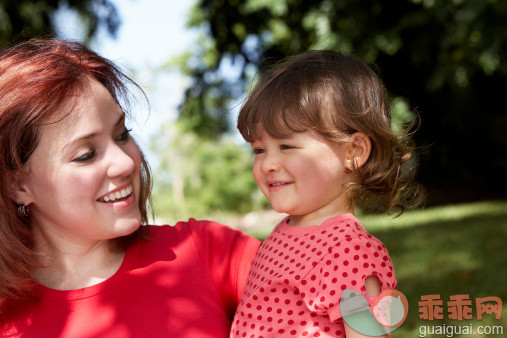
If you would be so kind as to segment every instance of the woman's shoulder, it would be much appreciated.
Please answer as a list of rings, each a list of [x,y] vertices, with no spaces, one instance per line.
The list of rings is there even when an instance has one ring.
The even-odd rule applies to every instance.
[[[149,225],[146,233],[149,240],[154,241],[164,241],[178,242],[187,239],[191,239],[197,243],[208,241],[221,242],[235,240],[251,241],[258,242],[257,240],[239,230],[231,228],[229,226],[212,221],[206,220],[198,220],[191,218],[187,221],[180,221],[173,225]]]
[[[188,235],[193,232],[204,233],[242,232],[234,229],[226,225],[211,221],[207,220],[198,220],[191,218],[186,221],[180,221],[173,225],[166,224],[160,225],[148,225],[147,230],[148,238],[150,235],[157,236],[165,236],[169,235],[173,236],[177,234]]]
[[[260,241],[240,231],[225,225],[211,221],[190,219],[185,222],[179,222],[174,225],[149,226],[147,235],[147,239],[143,241],[143,255],[153,257],[158,256],[163,252],[165,256],[169,251],[174,257],[184,257],[188,260],[192,257],[196,257],[207,266],[213,266],[212,270],[214,274],[219,270],[218,266],[229,266],[223,262],[229,262],[231,266],[235,266],[240,270],[245,268],[245,277],[248,272],[250,262],[255,255],[260,245]]]
[[[156,261],[160,260],[177,261],[182,261],[175,258],[180,257],[184,257],[188,260],[192,257],[200,257],[199,253],[204,248],[215,242],[217,237],[214,228],[224,228],[227,226],[215,224],[210,225],[210,222],[204,221],[198,221],[194,219],[190,219],[187,221],[178,222],[173,225],[147,225],[145,230],[140,238],[139,255],[140,260]],[[136,245],[132,245],[131,252],[137,252]]]

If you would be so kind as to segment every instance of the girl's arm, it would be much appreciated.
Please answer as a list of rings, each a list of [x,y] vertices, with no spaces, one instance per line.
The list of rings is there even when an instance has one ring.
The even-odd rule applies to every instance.
[[[366,293],[368,297],[377,297],[381,293],[381,289],[380,282],[376,276],[372,275],[365,278],[365,283]],[[371,336],[367,336],[359,333],[348,326],[344,320],[345,332],[347,338],[371,338]],[[389,335],[384,335],[382,336],[377,336],[380,338],[387,338]]]

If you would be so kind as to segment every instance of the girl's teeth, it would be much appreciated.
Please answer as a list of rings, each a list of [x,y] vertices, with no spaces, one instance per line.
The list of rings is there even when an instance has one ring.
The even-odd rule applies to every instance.
[[[110,198],[109,200],[109,197],[105,196],[104,199],[105,202],[109,202]]]
[[[122,198],[127,196],[128,195],[126,189],[122,189],[121,192],[121,196]]]

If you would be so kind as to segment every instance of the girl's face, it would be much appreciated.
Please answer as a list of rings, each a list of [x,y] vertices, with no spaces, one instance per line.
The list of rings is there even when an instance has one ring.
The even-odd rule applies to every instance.
[[[350,181],[351,177],[346,172],[345,164],[348,154],[348,144],[344,143],[331,142],[315,132],[293,133],[290,138],[276,139],[263,131],[260,137],[251,144],[255,154],[253,169],[253,176],[264,194],[271,203],[274,210],[281,213],[291,214],[290,224],[299,226],[318,225],[324,220],[342,213],[352,212],[349,201],[350,197],[343,186]]]
[[[140,172],[141,158],[140,152],[125,126],[125,115],[105,88],[95,80],[89,80],[84,92],[61,109],[62,114],[71,111],[66,117],[41,127],[40,142],[28,162],[28,177],[19,190],[18,198],[22,203],[29,204],[32,232],[52,242],[56,241],[84,245],[127,235],[133,232],[140,226],[141,216],[138,206],[141,186]]]

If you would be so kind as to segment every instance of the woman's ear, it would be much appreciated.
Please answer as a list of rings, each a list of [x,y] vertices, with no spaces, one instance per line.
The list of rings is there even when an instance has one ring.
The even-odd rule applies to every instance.
[[[23,180],[19,178],[15,178],[12,186],[13,200],[14,200],[16,204],[20,205],[22,204],[26,206],[31,203],[33,202],[32,194],[31,194],[30,190]]]
[[[350,136],[350,140],[347,148],[348,152],[345,163],[345,168],[350,171],[353,171],[354,168],[358,168],[362,166],[368,159],[370,155],[371,151],[371,141],[369,137],[364,134],[360,132],[356,132]]]

